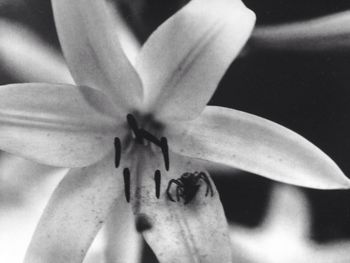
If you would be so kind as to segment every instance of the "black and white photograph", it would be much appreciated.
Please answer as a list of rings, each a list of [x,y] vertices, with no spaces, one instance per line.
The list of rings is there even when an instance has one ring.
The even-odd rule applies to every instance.
[[[349,263],[350,257],[350,1],[344,0],[0,0],[0,263]]]

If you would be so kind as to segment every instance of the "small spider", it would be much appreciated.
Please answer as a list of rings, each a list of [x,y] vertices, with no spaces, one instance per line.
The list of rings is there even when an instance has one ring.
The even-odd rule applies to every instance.
[[[179,179],[170,179],[166,192],[168,197],[171,201],[175,202],[170,191],[173,183],[176,185],[176,198],[179,203],[181,197],[184,201],[184,204],[187,204],[193,200],[201,185],[200,180],[204,181],[207,185],[205,197],[209,195],[214,196],[214,192],[210,181],[207,175],[203,172],[196,172],[192,173],[183,173]]]

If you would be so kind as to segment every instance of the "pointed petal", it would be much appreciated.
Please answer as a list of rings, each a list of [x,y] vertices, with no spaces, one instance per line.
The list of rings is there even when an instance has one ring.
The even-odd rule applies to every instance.
[[[0,20],[0,62],[2,67],[20,81],[29,82],[38,82],[73,83],[73,80],[67,67],[62,57],[54,50],[40,39],[32,32],[23,25],[8,22],[4,20]]]
[[[331,159],[317,147],[299,135],[284,127],[260,117],[239,111],[221,107],[208,106],[199,118],[191,122],[177,123],[168,127],[168,138],[171,149],[184,155],[207,160],[228,165],[282,182],[320,189],[349,188],[350,184],[348,179]]]
[[[86,85],[101,90],[112,97],[118,105],[128,108],[133,107],[139,100],[142,93],[141,83],[137,74],[126,57],[120,45],[114,23],[114,20],[105,0],[98,1],[94,0],[53,0],[52,2],[56,25],[63,51],[76,83],[80,85]]]
[[[115,169],[112,155],[92,166],[84,168],[72,169],[59,184],[51,198],[37,227],[26,255],[24,263],[59,263],[63,262],[78,263],[82,262],[87,251],[97,233],[106,219],[112,205],[115,202],[122,191],[122,185],[120,172]]]
[[[209,195],[205,197],[207,184],[203,180],[199,181],[201,185],[198,192],[194,195],[194,199],[185,205],[183,201],[177,202],[170,201],[166,191],[171,179],[177,179],[185,172],[203,171],[201,167],[195,166],[191,161],[175,155],[171,155],[170,165],[170,169],[167,173],[164,168],[164,164],[160,153],[155,153],[140,146],[137,152],[138,157],[136,161],[138,165],[132,165],[130,170],[132,178],[131,184],[133,188],[131,197],[136,223],[136,227],[143,235],[145,239],[156,255],[159,261],[168,263],[175,262],[189,263],[196,262],[231,262],[231,252],[229,238],[227,232],[227,224],[218,193],[212,181],[208,178],[213,189],[213,196]],[[155,191],[155,183],[154,174],[158,168],[161,172],[160,196],[158,200]],[[169,193],[176,199],[176,184],[172,184]]]
[[[67,85],[39,84],[14,84],[0,87],[0,149],[31,159],[44,164],[67,167],[76,167],[89,165],[103,158],[113,147],[113,141],[115,136],[123,137],[124,127],[118,126],[116,111],[109,99],[100,92],[87,87],[78,87]]]
[[[142,79],[144,86],[147,105],[154,110],[160,119],[174,118],[183,119],[191,119],[199,115],[211,97],[223,75],[232,61],[238,54],[248,38],[254,25],[255,19],[254,13],[247,9],[240,0],[193,0],[168,20],[151,36],[142,49],[136,68]]]
[[[349,51],[350,44],[350,40],[349,36],[350,32],[350,10],[310,20],[278,25],[270,26],[257,27],[252,36],[251,42],[252,48],[272,50],[289,51],[294,51],[299,52],[303,51],[314,52],[320,52],[331,51],[340,52]]]

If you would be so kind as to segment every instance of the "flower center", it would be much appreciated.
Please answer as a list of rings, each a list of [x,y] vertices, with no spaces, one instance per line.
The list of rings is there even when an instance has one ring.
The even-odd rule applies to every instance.
[[[128,114],[126,118],[129,126],[134,136],[133,137],[136,143],[145,145],[149,143],[155,146],[160,148],[162,153],[166,170],[168,171],[170,166],[169,154],[169,150],[167,140],[164,136],[159,139],[153,134],[144,128],[140,128],[139,124],[133,114]],[[131,201],[130,200],[130,172],[129,168],[125,168],[123,171],[125,195],[127,202]],[[115,154],[115,167],[118,168],[120,163],[122,147],[120,139],[117,136],[114,140]],[[151,117],[145,117],[143,123],[145,127],[149,127],[153,130],[159,131],[161,126],[161,125],[153,121]],[[154,176],[155,183],[156,189],[156,197],[159,198],[160,197],[161,175],[160,171],[156,169]]]
[[[169,171],[170,162],[169,157],[169,151],[167,139],[164,137],[157,138],[151,131],[159,132],[161,129],[161,125],[152,120],[152,118],[148,116],[141,119],[143,122],[138,122],[134,115],[128,114],[126,118],[129,127],[132,133],[127,141],[127,145],[133,141],[139,144],[146,145],[150,144],[160,148],[163,156],[166,171]],[[166,190],[166,193],[169,200],[175,202],[172,193],[173,187],[175,187],[176,197],[177,201],[183,200],[185,205],[193,200],[199,190],[202,182],[207,185],[205,197],[209,195],[213,196],[214,192],[210,181],[207,174],[203,172],[198,172],[190,173],[188,172],[183,174],[177,179],[172,179],[168,182],[168,186]],[[125,197],[128,203],[130,200],[130,172],[129,168],[124,168],[123,173]],[[120,139],[117,136],[114,140],[115,154],[115,167],[118,168],[120,163],[122,147]],[[161,172],[157,169],[154,173],[155,189],[155,194],[158,199],[160,198],[161,176]],[[140,225],[144,221],[140,220]],[[138,125],[141,123],[142,126]]]
[[[169,152],[167,140],[164,136],[159,139],[154,135],[150,132],[143,128],[139,128],[138,122],[137,122],[135,117],[131,114],[127,114],[127,122],[135,137],[135,141],[140,144],[144,144],[147,142],[151,143],[161,149],[164,160],[165,167],[168,172],[170,163],[169,157]],[[150,123],[153,124],[151,121],[147,121],[148,118],[146,118],[146,124]],[[160,126],[158,125],[152,125],[155,126]],[[148,126],[152,127],[151,125]]]

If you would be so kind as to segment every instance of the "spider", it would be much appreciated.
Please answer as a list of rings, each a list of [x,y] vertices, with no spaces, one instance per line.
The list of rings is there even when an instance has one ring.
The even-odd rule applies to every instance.
[[[186,173],[182,174],[180,178],[176,179],[170,179],[166,192],[168,197],[171,201],[175,202],[175,201],[170,191],[173,184],[177,185],[176,186],[176,198],[179,203],[181,197],[184,201],[184,204],[187,204],[193,200],[201,185],[200,180],[204,181],[207,185],[205,197],[209,195],[214,196],[214,192],[210,181],[207,175],[203,172],[195,172],[193,173]]]

